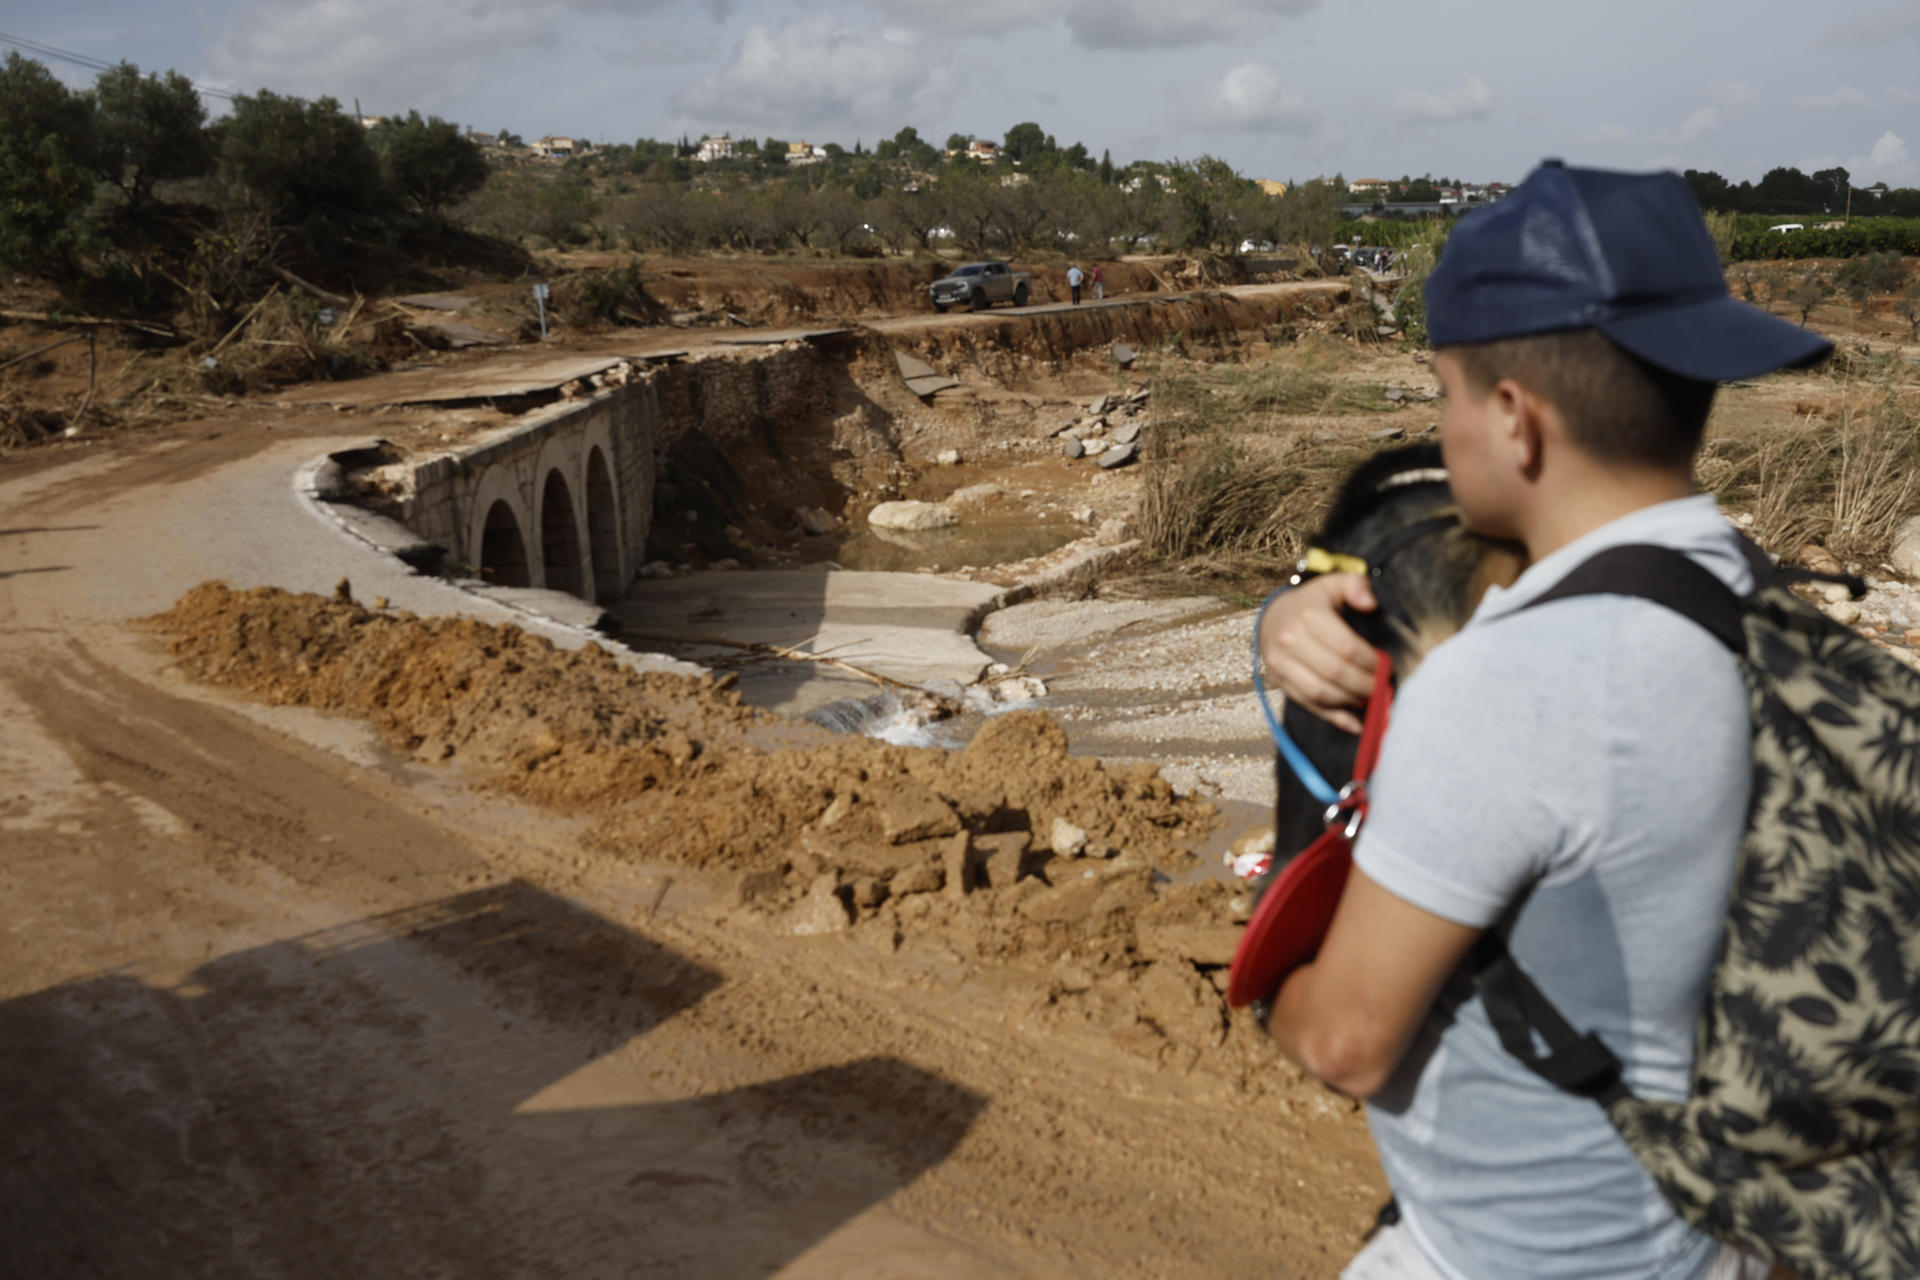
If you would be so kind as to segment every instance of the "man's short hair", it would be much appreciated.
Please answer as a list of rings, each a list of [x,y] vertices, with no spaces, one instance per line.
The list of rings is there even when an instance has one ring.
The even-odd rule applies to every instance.
[[[1454,356],[1470,390],[1483,395],[1501,380],[1510,377],[1557,407],[1575,444],[1598,459],[1618,463],[1667,467],[1687,464],[1699,448],[1717,385],[1683,378],[1639,359],[1593,329],[1576,329],[1442,348]]]

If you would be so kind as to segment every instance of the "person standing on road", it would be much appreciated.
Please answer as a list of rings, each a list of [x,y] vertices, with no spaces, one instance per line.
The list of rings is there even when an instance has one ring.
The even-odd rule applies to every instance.
[[[1316,958],[1287,976],[1273,999],[1268,1029],[1284,1053],[1343,1092],[1362,1098],[1399,1213],[1347,1267],[1344,1280],[1511,1276],[1542,1280],[1758,1280],[1768,1266],[1694,1228],[1678,1215],[1595,1102],[1547,1083],[1507,1051],[1469,974],[1476,944],[1489,929],[1574,1026],[1593,1029],[1623,1061],[1621,1082],[1636,1096],[1672,1101],[1686,1097],[1696,1030],[1724,920],[1753,777],[1747,690],[1724,646],[1678,613],[1626,595],[1590,595],[1529,609],[1589,558],[1610,547],[1651,543],[1679,551],[1741,593],[1753,577],[1738,537],[1694,482],[1694,464],[1717,383],[1810,363],[1832,351],[1825,339],[1732,299],[1697,206],[1680,176],[1570,169],[1549,161],[1504,201],[1462,218],[1425,288],[1434,367],[1446,397],[1438,434],[1453,495],[1467,529],[1523,543],[1532,564],[1510,588],[1491,588],[1463,630],[1436,646],[1399,689],[1343,895]],[[1374,656],[1343,622],[1340,606],[1377,607],[1364,577],[1327,573],[1282,596],[1264,618],[1262,659],[1289,699],[1352,730],[1355,689],[1369,689]]]
[[[1084,274],[1077,264],[1071,264],[1065,277],[1069,286],[1072,303],[1077,306],[1081,300],[1081,290]]]
[[[1090,277],[1092,297],[1093,301],[1100,301],[1104,299],[1104,283],[1103,268],[1101,264],[1097,263],[1093,266]]]

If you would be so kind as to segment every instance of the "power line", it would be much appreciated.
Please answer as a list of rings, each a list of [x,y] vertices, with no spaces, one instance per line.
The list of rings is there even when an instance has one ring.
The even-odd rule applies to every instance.
[[[92,57],[59,49],[41,42],[0,32],[0,46],[9,46],[21,52],[40,58],[51,58],[71,63],[96,72],[104,72],[112,69],[114,65]],[[236,97],[231,91],[195,84],[196,91],[204,96],[231,101]]]

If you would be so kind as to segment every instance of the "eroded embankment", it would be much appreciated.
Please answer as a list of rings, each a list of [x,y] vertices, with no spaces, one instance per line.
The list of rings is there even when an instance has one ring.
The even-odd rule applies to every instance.
[[[1169,884],[1155,872],[1182,868],[1215,820],[1210,805],[1175,793],[1150,765],[1118,770],[1068,754],[1064,732],[1041,713],[1014,713],[992,720],[964,751],[951,752],[833,736],[747,707],[714,680],[632,672],[593,646],[569,653],[515,628],[377,612],[346,600],[204,583],[153,622],[188,675],[275,702],[365,717],[394,750],[416,759],[459,764],[484,785],[592,820],[588,846],[598,856],[700,868],[723,881],[742,920],[788,935],[859,931],[894,948],[931,939],[959,954],[998,964],[1055,1015],[1107,1025],[1137,1054],[1191,1067],[1204,1053],[1209,1068],[1255,1093],[1285,1085],[1256,1029],[1228,1018],[1219,992],[1236,937],[1225,883]]]

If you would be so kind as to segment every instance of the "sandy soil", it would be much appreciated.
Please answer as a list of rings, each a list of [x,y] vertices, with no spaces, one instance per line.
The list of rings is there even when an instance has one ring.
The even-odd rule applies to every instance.
[[[17,1273],[41,1275],[1326,1276],[1350,1253],[1382,1190],[1354,1108],[1281,1065],[1250,1028],[1226,1021],[1216,989],[1227,905],[1215,884],[1153,888],[1205,831],[1206,814],[1149,773],[1069,758],[1046,719],[1009,716],[987,743],[961,755],[841,742],[745,710],[713,684],[644,677],[477,622],[417,621],[327,597],[199,591],[154,627],[126,616],[195,551],[145,534],[162,513],[216,522],[227,476],[270,437],[266,426],[13,467],[2,478],[0,873],[10,911],[0,950],[5,1162],[0,1160],[0,1234]],[[1101,857],[1053,855],[1054,817],[1083,829]]]

